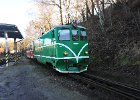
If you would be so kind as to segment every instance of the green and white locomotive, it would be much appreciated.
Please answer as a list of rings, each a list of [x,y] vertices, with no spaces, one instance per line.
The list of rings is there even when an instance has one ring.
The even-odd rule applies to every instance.
[[[88,48],[87,33],[86,28],[85,28],[81,26],[66,25],[63,25],[55,27],[54,28],[47,32],[44,32],[44,34],[32,43],[34,43],[33,53],[36,60],[44,64],[49,63],[51,63],[52,64],[54,69],[62,73],[79,73],[87,70],[88,66],[88,61],[89,57]]]

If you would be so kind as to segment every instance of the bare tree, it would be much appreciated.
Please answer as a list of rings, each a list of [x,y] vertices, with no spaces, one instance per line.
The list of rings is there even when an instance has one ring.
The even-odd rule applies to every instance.
[[[94,2],[96,1],[92,0],[86,0],[86,8],[87,18],[93,16],[94,16],[95,3]]]
[[[60,18],[61,24],[63,24],[63,18],[62,5],[62,0],[58,0],[60,1],[58,3],[57,0],[36,0],[36,2],[39,2],[37,3],[42,4],[48,6],[54,6],[59,8]]]

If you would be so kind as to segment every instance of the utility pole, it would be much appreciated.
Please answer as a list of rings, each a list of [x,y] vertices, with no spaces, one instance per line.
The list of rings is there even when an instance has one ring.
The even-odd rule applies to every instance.
[[[14,59],[15,57],[14,61],[17,62],[17,47],[16,38],[14,38]]]
[[[4,32],[5,36],[5,41],[6,47],[5,47],[6,59],[6,66],[8,66],[8,42],[7,38],[8,40],[8,36],[7,32]]]

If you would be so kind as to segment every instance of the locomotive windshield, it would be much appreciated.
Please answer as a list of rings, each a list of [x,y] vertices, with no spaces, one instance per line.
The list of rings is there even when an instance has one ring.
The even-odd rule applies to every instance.
[[[80,30],[78,29],[71,29],[73,30],[69,29],[60,29],[58,32],[58,38],[60,41],[71,40],[71,37],[73,41],[80,41],[78,40],[82,41],[86,41],[87,39],[87,34],[85,29],[81,28]],[[72,38],[71,36],[72,34]],[[71,33],[70,34],[70,32],[71,32]]]
[[[78,35],[78,30],[72,30],[72,40],[74,41],[78,41],[79,36]]]
[[[59,30],[58,33],[59,40],[70,40],[70,30]]]
[[[86,31],[82,30],[84,31],[81,30],[80,39],[83,40],[87,40],[87,36]]]

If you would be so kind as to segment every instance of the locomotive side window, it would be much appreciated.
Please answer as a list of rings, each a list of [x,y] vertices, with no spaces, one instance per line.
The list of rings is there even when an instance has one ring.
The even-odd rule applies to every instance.
[[[70,30],[59,30],[58,32],[58,36],[59,40],[70,40]]]
[[[83,40],[87,40],[87,36],[86,31],[82,30],[81,29],[80,39]]]
[[[78,35],[78,30],[72,30],[72,40],[74,41],[78,41],[79,36]]]

